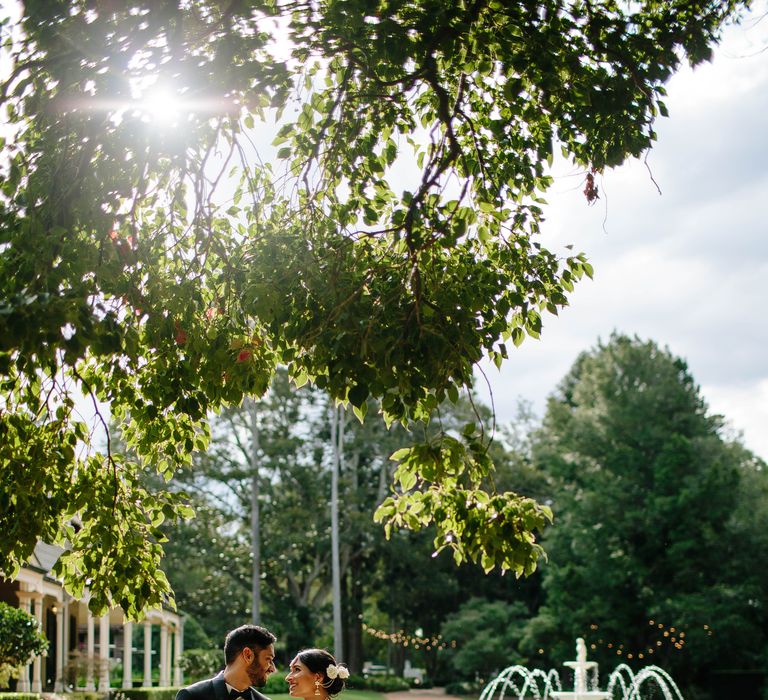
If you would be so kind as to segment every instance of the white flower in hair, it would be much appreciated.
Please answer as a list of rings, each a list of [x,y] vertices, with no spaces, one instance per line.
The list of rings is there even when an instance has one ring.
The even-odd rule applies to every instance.
[[[330,664],[326,670],[326,674],[329,679],[336,679],[337,677],[343,680],[349,678],[349,671],[346,667],[339,665]]]

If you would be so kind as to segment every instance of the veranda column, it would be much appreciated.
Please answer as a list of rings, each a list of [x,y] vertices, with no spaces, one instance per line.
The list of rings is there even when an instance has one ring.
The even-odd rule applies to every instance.
[[[17,692],[30,692],[31,687],[29,677],[31,663],[20,667],[17,683]],[[17,596],[19,600],[20,608],[27,613],[31,613],[31,598],[27,591],[18,591]]]
[[[70,640],[70,627],[69,623],[70,611],[70,601],[66,593],[64,593],[64,599],[62,603],[62,612],[64,620],[63,627],[63,637],[64,653],[63,657],[65,666],[68,660],[68,655]]]
[[[31,689],[33,693],[42,693],[42,655],[37,655],[33,661],[33,671]],[[35,609],[35,615],[41,630],[43,620],[42,597],[41,593],[33,593]]]
[[[148,620],[143,622],[144,632],[144,670],[143,687],[150,687],[152,684],[152,679],[151,675],[152,671],[151,660],[151,624]]]
[[[70,635],[70,624],[71,602],[69,597],[65,592],[64,596],[63,609],[64,622],[63,623],[63,640],[62,657],[64,664],[65,669],[70,661],[69,653],[71,640]]]
[[[171,686],[172,668],[172,630],[170,624],[166,623],[166,664],[165,677],[167,686]]]
[[[171,686],[173,657],[172,652],[172,646],[173,630],[171,624],[167,622],[166,627],[167,631],[166,638],[166,668],[165,677],[167,682],[167,686]]]
[[[95,641],[94,639],[94,620],[89,608],[86,607],[87,622],[86,671],[86,690],[91,691],[95,691],[94,672]]]
[[[123,674],[122,689],[129,689],[133,687],[132,670],[132,639],[133,635],[132,622],[125,620],[123,627]]]
[[[59,601],[56,606],[56,647],[54,692],[62,692],[64,688],[63,675],[65,648],[65,605],[63,601]]]
[[[110,632],[109,625],[109,612],[100,618],[99,643],[99,692],[108,692],[110,685],[109,641]]]
[[[168,664],[168,629],[167,624],[163,621],[160,625],[160,662],[159,685],[161,687],[168,687],[169,683]]]
[[[179,687],[183,686],[183,674],[181,665],[181,661],[183,649],[183,620],[180,618],[176,624],[174,638],[174,686]]]

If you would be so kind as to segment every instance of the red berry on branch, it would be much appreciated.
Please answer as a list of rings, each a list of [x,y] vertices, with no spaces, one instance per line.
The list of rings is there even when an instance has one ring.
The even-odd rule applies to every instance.
[[[249,350],[241,350],[238,355],[236,362],[240,363],[248,361],[252,356],[252,352]]]
[[[188,339],[188,334],[183,328],[178,320],[174,320],[175,336],[175,341],[179,346],[185,345]]]

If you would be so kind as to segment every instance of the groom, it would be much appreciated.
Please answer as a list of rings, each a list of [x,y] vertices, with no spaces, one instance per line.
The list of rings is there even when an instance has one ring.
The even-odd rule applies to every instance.
[[[276,637],[265,628],[254,625],[243,625],[228,633],[225,640],[224,653],[226,665],[223,671],[213,678],[201,681],[179,690],[175,700],[270,700],[255,688],[264,686],[269,675],[275,671],[274,658],[274,644]]]

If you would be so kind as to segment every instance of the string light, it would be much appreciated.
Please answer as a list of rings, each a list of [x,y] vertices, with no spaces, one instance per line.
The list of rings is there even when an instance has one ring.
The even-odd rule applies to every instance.
[[[613,651],[619,656],[625,656],[628,660],[636,658],[641,659],[654,654],[667,642],[677,650],[683,650],[686,644],[686,632],[677,627],[670,627],[666,629],[664,624],[652,619],[648,621],[649,626],[662,633],[660,638],[649,643],[648,647],[638,652],[627,652],[621,643],[607,642],[602,638],[590,643],[590,649],[594,651],[603,646]],[[440,634],[430,637],[424,637],[407,634],[403,629],[391,633],[371,627],[363,622],[362,627],[365,632],[374,637],[405,648],[410,647],[416,650],[423,649],[427,651],[450,649],[457,649],[457,640],[445,640]],[[704,624],[703,629],[709,637],[713,635],[713,630],[708,624]],[[592,623],[588,627],[593,633],[599,629],[598,624]],[[537,654],[544,655],[546,650],[539,648]]]
[[[428,651],[449,648],[456,648],[456,640],[445,641],[440,634],[430,637],[422,637],[408,634],[403,630],[391,633],[376,629],[364,623],[363,622],[362,627],[365,632],[374,637],[405,648],[409,646],[417,650],[422,648]]]
[[[590,644],[590,648],[594,651],[600,646],[604,646],[613,651],[619,656],[624,655],[628,659],[632,659],[636,657],[641,659],[648,655],[652,655],[655,651],[659,651],[665,642],[669,643],[678,651],[684,649],[686,642],[686,632],[676,627],[670,627],[665,629],[665,624],[652,619],[648,621],[649,626],[661,633],[661,637],[655,641],[655,647],[652,641],[647,648],[639,652],[633,652],[627,653],[623,644],[617,644],[613,642],[605,642],[602,638]],[[707,633],[708,636],[712,636],[713,631],[709,625],[704,624],[703,628]],[[597,631],[599,626],[593,623],[588,626],[591,631]]]

